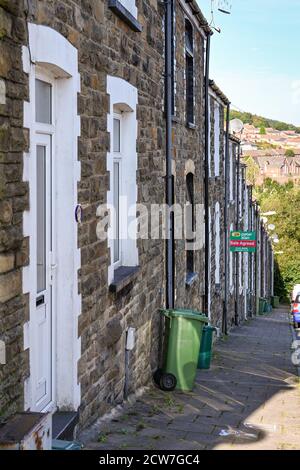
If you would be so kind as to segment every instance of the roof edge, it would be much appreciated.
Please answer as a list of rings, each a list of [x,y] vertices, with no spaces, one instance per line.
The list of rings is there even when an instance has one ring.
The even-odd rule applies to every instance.
[[[199,25],[207,34],[212,35],[213,33],[212,29],[210,27],[208,22],[199,7],[196,1],[197,0],[185,0],[185,3],[189,5],[192,11],[193,15],[197,18]]]
[[[241,140],[235,135],[231,133],[229,135],[229,139],[234,142],[238,144],[242,143],[241,142]]]
[[[215,80],[210,79],[209,81],[209,85],[210,87],[215,93],[222,101],[225,105],[229,105],[230,104],[230,100],[227,97],[216,84],[214,81]]]

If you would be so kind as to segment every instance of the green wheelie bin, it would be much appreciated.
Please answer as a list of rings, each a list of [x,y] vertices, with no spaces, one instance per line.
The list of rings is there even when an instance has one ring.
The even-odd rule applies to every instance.
[[[264,304],[264,308],[263,312],[266,313],[270,313],[270,306],[269,302],[267,298],[264,298],[265,303]]]
[[[271,299],[272,307],[274,308],[278,308],[279,306],[279,297],[277,296],[272,296]]]
[[[265,299],[261,297],[259,299],[259,315],[263,315],[264,313],[265,303]]]
[[[184,391],[192,391],[194,385],[197,367],[202,334],[204,324],[208,322],[208,318],[202,314],[191,310],[181,309],[172,309],[168,310],[161,310],[162,314],[166,317],[166,332],[168,340],[167,345],[167,350],[165,359],[164,372],[175,376],[177,380],[176,389]]]
[[[198,361],[198,369],[209,369],[210,367],[211,360],[212,354],[212,350],[213,334],[216,330],[217,331],[215,327],[208,325],[203,327],[201,343]]]

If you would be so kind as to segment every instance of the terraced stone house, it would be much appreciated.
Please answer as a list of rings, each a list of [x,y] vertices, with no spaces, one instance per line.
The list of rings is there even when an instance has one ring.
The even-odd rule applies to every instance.
[[[5,344],[6,362],[1,366],[1,414],[6,417],[16,411],[79,411],[80,425],[86,425],[124,399],[124,393],[131,393],[147,383],[158,364],[160,309],[165,303],[165,240],[158,239],[127,238],[123,228],[130,222],[137,232],[139,220],[135,211],[128,219],[121,204],[124,196],[130,206],[165,203],[164,34],[164,7],[157,1],[33,1],[1,3],[1,23],[5,27],[1,41],[1,258],[1,338]],[[174,1],[173,33],[174,37],[173,143],[174,201],[195,203],[203,200],[204,111],[203,104],[204,50],[207,26],[198,8],[195,16],[195,3]],[[176,242],[176,262],[174,266],[175,303],[200,310],[203,293],[203,249],[187,255],[184,240]],[[97,236],[99,208],[104,204],[113,204],[117,212],[110,221],[111,236],[102,242]],[[125,342],[128,327],[135,328],[135,347],[130,356],[130,364],[125,374]]]
[[[159,364],[163,330],[159,309],[168,306],[183,307],[201,311],[205,310],[205,270],[204,215],[195,218],[195,211],[205,203],[205,58],[211,31],[195,0],[174,0],[171,4],[171,23],[166,23],[166,4],[155,0],[0,0],[0,332],[1,348],[0,381],[0,420],[20,411],[49,412],[56,418],[63,412],[66,420],[79,421],[78,428],[85,427],[148,383]],[[223,202],[225,152],[224,113],[224,95],[211,87],[211,147],[214,151],[211,164],[215,185],[213,207],[210,216],[214,254],[210,272],[215,290],[211,295],[208,315],[220,327],[219,309],[213,313],[214,294],[223,310],[225,284]],[[166,187],[170,203],[191,207],[193,229],[203,235],[195,250],[188,247],[192,237],[172,235],[171,246],[162,236],[156,236],[163,228],[162,217],[147,219],[153,207],[166,204]],[[230,164],[233,186],[234,181],[235,141],[232,145]],[[134,347],[129,350],[126,346],[128,331],[134,336]],[[155,233],[144,237],[151,220]],[[230,260],[230,289],[235,274]],[[166,63],[171,57],[170,75],[166,76]],[[230,299],[228,318],[232,316],[233,297]],[[171,43],[165,39],[171,27]],[[108,237],[103,239],[103,220]],[[230,188],[230,202],[235,197]]]

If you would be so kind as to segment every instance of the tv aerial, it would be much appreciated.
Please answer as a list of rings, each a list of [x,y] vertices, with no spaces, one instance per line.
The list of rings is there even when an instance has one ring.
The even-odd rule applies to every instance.
[[[219,0],[218,5],[218,10],[221,12],[225,14],[231,14],[232,4],[227,0]]]
[[[230,4],[228,0],[218,0],[218,11],[225,14],[231,14],[231,9],[232,7],[231,2]],[[216,32],[221,33],[221,28],[218,26],[216,26],[214,17],[215,5],[217,0],[211,0],[211,20],[209,26],[216,31]]]

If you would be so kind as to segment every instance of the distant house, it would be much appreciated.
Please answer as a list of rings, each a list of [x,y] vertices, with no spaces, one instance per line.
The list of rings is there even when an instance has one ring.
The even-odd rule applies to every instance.
[[[297,182],[300,181],[300,153],[295,153],[295,157],[287,157],[284,155],[285,151],[284,149],[271,149],[266,151],[264,150],[252,151],[244,152],[244,156],[251,156],[260,169],[260,174],[257,183],[261,185],[266,178],[270,178],[281,183],[284,183],[290,180]]]
[[[242,150],[243,152],[251,150],[256,150],[259,148],[256,145],[249,141],[243,141],[241,145]]]

